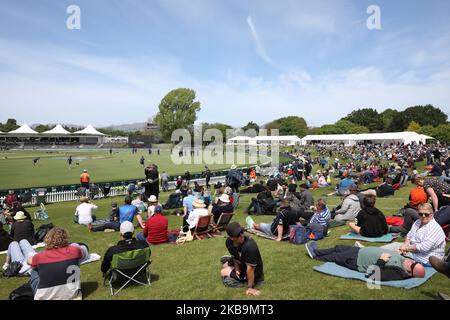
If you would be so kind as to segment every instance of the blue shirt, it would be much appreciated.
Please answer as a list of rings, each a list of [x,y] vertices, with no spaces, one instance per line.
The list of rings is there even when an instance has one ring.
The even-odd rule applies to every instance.
[[[192,204],[197,198],[196,197],[192,195],[189,195],[183,199],[183,207],[186,207],[189,214],[193,209]]]
[[[125,205],[119,208],[120,224],[121,224],[126,221],[133,222],[134,217],[137,215],[138,215],[138,209],[136,206],[132,205]]]

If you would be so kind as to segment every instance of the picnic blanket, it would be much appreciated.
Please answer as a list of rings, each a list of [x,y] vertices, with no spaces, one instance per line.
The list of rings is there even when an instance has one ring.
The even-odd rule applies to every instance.
[[[370,242],[388,243],[391,242],[399,236],[399,234],[397,233],[389,233],[380,237],[374,238],[364,237],[351,232],[349,233],[341,236],[340,239],[345,240],[354,240]]]
[[[338,277],[350,279],[354,279],[366,282],[367,280],[364,273],[356,271],[337,265],[336,263],[327,262],[320,266],[315,266],[313,269],[316,271],[333,276]],[[403,280],[389,281],[377,282],[372,285],[378,284],[388,286],[399,288],[410,289],[420,286],[430,279],[437,271],[429,267],[425,267],[425,278],[411,278]]]
[[[81,265],[87,264],[93,262],[97,261],[101,259],[101,256],[95,253],[90,253],[88,259],[82,262]]]
[[[400,226],[403,225],[404,221],[403,217],[392,216],[388,216],[387,218],[386,216],[386,221],[388,225],[396,226]]]
[[[253,229],[249,229],[247,228],[246,230],[247,232],[255,235],[261,237],[271,240],[276,240],[277,238],[277,236],[273,236],[267,235],[267,234],[257,230]],[[282,240],[286,240],[289,239],[289,234],[287,234],[282,237]]]
[[[33,250],[34,249],[45,247],[45,243],[41,242],[42,243],[39,243],[35,245],[32,246]],[[1,251],[0,254],[0,255],[7,254],[8,251],[6,249],[5,251]]]

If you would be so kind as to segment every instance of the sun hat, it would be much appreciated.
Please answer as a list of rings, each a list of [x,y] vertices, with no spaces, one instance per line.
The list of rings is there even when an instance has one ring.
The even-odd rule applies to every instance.
[[[205,208],[206,206],[206,205],[203,200],[198,199],[194,201],[193,200],[192,206],[198,208]]]
[[[157,202],[158,201],[155,195],[151,195],[148,200],[148,202]]]
[[[15,220],[17,221],[24,220],[26,219],[26,217],[23,211],[19,211],[15,214],[14,219]]]
[[[225,203],[229,203],[230,202],[229,195],[224,193],[225,194],[222,194],[219,198],[220,201]]]
[[[237,168],[237,166],[233,164],[231,167],[232,170]]]

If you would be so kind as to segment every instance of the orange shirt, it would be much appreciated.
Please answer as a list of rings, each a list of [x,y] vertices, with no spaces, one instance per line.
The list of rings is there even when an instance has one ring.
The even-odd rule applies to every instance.
[[[424,189],[425,188],[421,187],[417,186],[417,187],[411,190],[410,195],[410,205],[417,208],[419,205],[424,203],[428,202],[428,195]]]

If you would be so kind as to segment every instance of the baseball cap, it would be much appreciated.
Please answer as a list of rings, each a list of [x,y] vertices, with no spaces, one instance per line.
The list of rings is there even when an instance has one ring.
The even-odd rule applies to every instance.
[[[237,237],[242,233],[243,233],[245,229],[238,223],[236,222],[232,222],[227,226],[226,231],[229,237]]]
[[[112,202],[111,205],[111,207],[117,208],[118,205],[117,202]]]
[[[134,231],[134,227],[132,223],[128,221],[124,221],[120,226],[120,232],[123,236],[124,235],[128,233],[133,233]]]
[[[154,209],[154,213],[162,213],[162,207],[160,206],[156,206]]]

